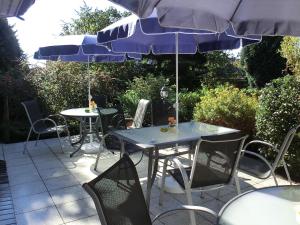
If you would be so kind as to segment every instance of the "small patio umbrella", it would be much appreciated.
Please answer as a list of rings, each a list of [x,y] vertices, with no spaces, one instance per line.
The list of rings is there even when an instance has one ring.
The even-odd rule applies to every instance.
[[[34,54],[35,59],[43,59],[56,61],[59,60],[67,62],[78,62],[87,63],[88,67],[87,71],[88,73],[88,99],[90,103],[92,97],[90,91],[90,85],[89,62],[123,62],[127,60],[127,56],[133,59],[140,59],[142,55],[133,53],[131,54],[115,53],[105,46],[97,44],[97,39],[96,35],[67,35],[65,36],[60,36],[54,39],[46,46],[40,47],[38,51]]]
[[[185,1],[179,0],[109,0],[126,8],[142,18],[147,18],[155,8],[158,14],[159,22],[162,26],[169,27],[200,29],[223,32],[232,25],[236,33],[240,35],[250,34],[273,35],[287,35],[300,36],[300,1],[296,0],[208,0],[189,0]]]
[[[140,19],[134,15],[122,19],[98,32],[97,37],[100,44],[106,44],[113,52],[128,53],[137,53],[148,54],[152,52],[154,54],[176,54],[176,124],[178,124],[178,54],[195,54],[197,51],[202,52],[217,50],[235,49],[250,44],[260,42],[260,37],[256,36],[243,37],[235,36],[231,28],[222,33],[216,33],[208,31],[200,30],[166,28],[164,28],[159,25],[158,18],[154,12],[151,16],[145,19]]]
[[[31,6],[35,3],[35,0],[0,0],[0,18],[11,17],[15,16],[20,18],[23,19],[20,16],[24,14],[28,9]]]

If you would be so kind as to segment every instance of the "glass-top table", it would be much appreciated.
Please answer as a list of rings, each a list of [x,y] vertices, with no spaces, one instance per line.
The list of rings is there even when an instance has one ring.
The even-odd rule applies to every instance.
[[[289,186],[268,187],[247,192],[232,199],[223,207],[219,214],[218,225],[292,225],[300,225],[300,185]]]
[[[134,144],[144,150],[149,151],[148,170],[147,185],[146,201],[149,207],[150,200],[151,188],[154,182],[157,170],[158,164],[158,152],[160,147],[168,145],[174,145],[188,142],[192,141],[196,141],[202,137],[210,135],[219,135],[232,133],[239,132],[239,130],[218,126],[193,121],[189,122],[179,123],[178,128],[174,127],[170,127],[167,132],[163,132],[167,126],[158,126],[148,127],[133,129],[121,130],[113,131],[112,134],[117,136],[122,142],[125,141]],[[153,167],[153,158],[155,155],[155,161]],[[124,147],[124,143],[120,146]],[[122,149],[123,153],[126,150]]]

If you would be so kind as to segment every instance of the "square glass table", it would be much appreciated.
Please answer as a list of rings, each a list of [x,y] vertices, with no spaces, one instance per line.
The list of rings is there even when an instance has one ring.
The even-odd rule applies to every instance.
[[[122,144],[122,152],[125,152],[124,147],[124,141],[134,144],[145,151],[149,151],[148,170],[147,183],[146,202],[149,207],[150,201],[151,188],[154,182],[157,171],[158,165],[158,154],[159,148],[168,145],[174,145],[189,142],[196,141],[203,137],[211,135],[219,135],[232,133],[239,132],[239,130],[218,126],[212,125],[205,123],[191,121],[191,122],[178,123],[178,127],[172,127],[168,128],[166,132],[162,132],[166,130],[160,128],[167,128],[167,126],[159,126],[147,127],[134,129],[120,130],[114,131],[110,134],[117,136],[121,140]],[[153,164],[153,155],[155,159],[154,166]]]

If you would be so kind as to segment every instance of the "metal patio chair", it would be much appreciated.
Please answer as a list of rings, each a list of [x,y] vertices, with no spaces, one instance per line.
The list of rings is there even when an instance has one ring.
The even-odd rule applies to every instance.
[[[217,214],[213,211],[207,208],[196,206],[183,206],[180,208],[172,209],[162,213],[157,216],[151,221],[149,213],[144,197],[137,172],[135,167],[128,155],[124,154],[120,160],[107,170],[91,181],[83,184],[83,187],[92,198],[94,202],[101,224],[102,225],[151,225],[162,216],[170,212],[178,210],[191,210],[204,212],[211,215],[217,219]]]
[[[298,129],[299,129],[300,125],[299,125],[289,130],[284,139],[279,149],[278,150],[277,145],[273,145],[270,143],[264,141],[256,140],[250,142],[246,144],[242,153],[239,166],[239,170],[243,172],[253,176],[260,179],[266,179],[272,176],[277,187],[278,183],[275,175],[275,171],[278,166],[283,165],[288,181],[292,184],[291,178],[288,169],[287,165],[284,159],[284,157],[286,154]],[[259,154],[246,149],[251,145],[259,145],[271,148],[272,150],[277,152],[274,162],[269,162],[266,158]]]
[[[150,104],[150,100],[142,99],[140,99],[136,110],[134,118],[132,120],[132,124],[126,128],[141,128],[143,125],[144,120],[148,107]]]
[[[236,173],[241,151],[247,136],[243,136],[239,133],[231,133],[231,134],[208,136],[204,137],[197,142],[194,156],[192,166],[184,168],[183,165],[177,157],[169,157],[164,160],[161,188],[159,202],[162,206],[165,187],[166,172],[168,172],[180,186],[186,195],[188,205],[193,205],[192,196],[191,192],[199,192],[218,189],[230,184],[234,179],[236,183],[237,193],[240,194],[240,189]],[[170,161],[174,164],[175,169],[167,170],[167,166]],[[194,215],[191,211],[190,216],[192,224],[196,224]]]
[[[63,152],[61,139],[60,134],[64,132],[66,133],[70,141],[70,135],[66,121],[66,120],[63,116],[58,114],[46,116],[45,118],[42,114],[39,106],[37,100],[28,100],[30,101],[25,101],[21,103],[23,106],[26,112],[29,121],[31,126],[25,143],[23,153],[28,150],[27,147],[28,142],[33,131],[33,133],[37,134],[37,137],[35,145],[37,145],[37,142],[42,134],[46,134],[55,133],[57,134],[60,145],[61,151]],[[62,125],[58,125],[58,124],[54,119],[56,118],[60,118],[64,122]]]
[[[116,108],[118,112],[109,119],[102,115],[98,107],[99,121],[98,126],[100,129],[102,134],[99,152],[98,152],[94,167],[94,170],[97,171],[98,162],[103,151],[108,150],[112,152],[112,153],[119,152],[121,158],[122,154],[122,150],[121,141],[115,135],[111,135],[111,132],[115,130],[131,129],[138,128],[142,127],[143,122],[147,109],[148,105],[150,104],[150,100],[141,99],[139,102],[132,124],[129,128],[126,123],[126,120],[123,109],[122,104],[118,101],[114,102],[113,108]],[[141,150],[133,144],[125,142],[124,144],[124,148],[127,154],[132,154],[136,152],[140,152]],[[143,152],[141,157],[136,164],[137,164],[141,161],[143,157]]]

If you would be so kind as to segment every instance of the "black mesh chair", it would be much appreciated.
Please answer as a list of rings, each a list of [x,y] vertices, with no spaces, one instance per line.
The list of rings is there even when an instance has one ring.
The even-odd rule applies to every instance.
[[[275,175],[275,171],[278,166],[283,165],[288,181],[292,184],[291,178],[288,169],[287,165],[284,159],[284,157],[286,154],[298,129],[299,129],[300,125],[290,129],[286,135],[279,149],[274,145],[268,142],[257,140],[252,141],[246,144],[242,153],[239,166],[239,170],[245,173],[260,179],[267,179],[272,175],[274,179],[276,186],[279,186]],[[259,154],[251,151],[247,150],[250,145],[255,145],[267,147],[271,149],[271,151],[278,152],[273,162],[269,162],[266,158]]]
[[[23,106],[26,112],[29,121],[31,126],[28,134],[27,139],[24,145],[24,149],[23,153],[28,150],[27,149],[27,145],[30,138],[32,132],[38,135],[37,136],[36,144],[37,146],[37,142],[39,139],[41,134],[45,134],[56,133],[58,137],[60,144],[61,151],[63,152],[60,134],[64,132],[68,135],[70,141],[70,135],[66,121],[64,117],[58,114],[54,115],[50,115],[46,117],[43,116],[36,100],[31,100],[29,101],[25,101],[21,103]],[[58,119],[62,120],[63,124],[62,125],[58,125],[57,120]],[[54,120],[56,117],[56,121]]]
[[[97,104],[97,107],[104,108],[108,107],[107,106],[107,96],[102,94],[103,95],[99,94],[101,95],[97,95],[93,96],[92,100],[96,102],[95,103]]]
[[[98,215],[100,219],[101,225],[152,225],[154,221],[169,212],[176,210],[192,210],[201,211],[210,214],[216,218],[217,214],[211,210],[203,207],[185,206],[167,211],[155,217],[152,222],[148,210],[135,166],[129,157],[125,154],[120,160],[107,170],[90,182],[83,184],[83,187],[92,198],[95,204]]]
[[[152,124],[155,126],[164,125],[168,125],[168,118],[171,117],[175,117],[176,112],[175,111],[174,106],[173,108],[172,104],[167,101],[163,100],[153,100],[152,103]]]
[[[193,205],[191,192],[196,192],[207,190],[212,190],[220,188],[231,183],[235,178],[238,195],[240,191],[238,180],[236,176],[236,170],[244,142],[247,137],[239,133],[230,133],[232,134],[221,135],[207,136],[199,140],[197,143],[193,161],[191,167],[184,168],[178,158],[166,158],[164,162],[160,195],[159,204],[163,204],[163,199],[165,184],[166,173],[168,172],[178,183],[186,194],[188,204]],[[174,163],[175,169],[167,170],[167,166],[170,161]],[[192,224],[195,224],[195,217],[191,212],[191,218]]]

